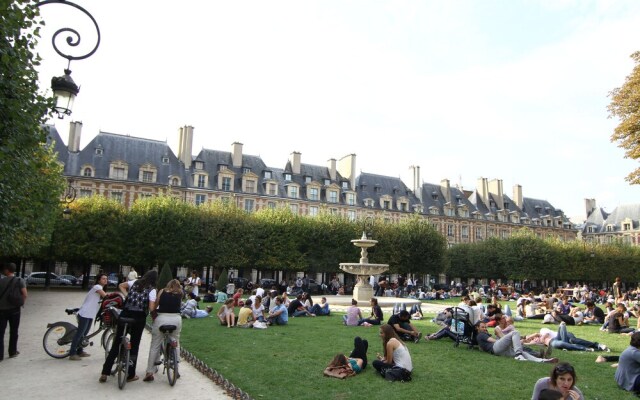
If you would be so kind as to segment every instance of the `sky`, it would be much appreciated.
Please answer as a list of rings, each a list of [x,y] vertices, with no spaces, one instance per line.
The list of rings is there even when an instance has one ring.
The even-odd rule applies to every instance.
[[[69,121],[83,121],[81,149],[101,131],[166,141],[177,154],[178,128],[189,124],[194,127],[193,155],[203,148],[230,151],[232,142],[243,143],[243,154],[260,155],[268,167],[283,168],[292,152],[300,152],[302,163],[327,166],[327,160],[357,154],[357,171],[399,177],[411,188],[410,165],[420,165],[422,182],[437,183],[444,179],[466,190],[475,190],[477,178],[502,179],[505,194],[511,197],[513,185],[522,185],[524,197],[548,200],[578,224],[585,219],[584,198],[592,198],[609,213],[622,204],[639,203],[640,187],[629,185],[623,178],[639,165],[609,140],[618,121],[608,117],[609,91],[622,85],[635,66],[629,55],[640,50],[640,0],[588,0],[310,1],[221,1],[75,0],[95,17],[101,32],[101,42],[94,56],[71,62],[72,77],[81,88],[70,118],[52,120],[66,142]],[[50,40],[55,29],[71,26],[82,34],[75,55],[95,46],[91,21],[67,6],[47,5],[40,9],[46,23],[37,51],[43,59],[39,68],[42,92],[47,93],[51,77],[61,75],[67,61],[54,53]]]

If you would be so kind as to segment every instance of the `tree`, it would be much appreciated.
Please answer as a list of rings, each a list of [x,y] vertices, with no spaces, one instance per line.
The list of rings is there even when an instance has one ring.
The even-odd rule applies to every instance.
[[[41,60],[34,52],[42,22],[37,20],[39,11],[24,1],[2,2],[0,9],[0,177],[0,253],[5,255],[24,256],[34,255],[39,249],[48,244],[63,187],[61,171],[51,147],[46,144],[47,134],[42,127],[53,104],[52,99],[39,95],[37,66]]]
[[[640,50],[630,55],[636,64],[630,75],[627,76],[624,84],[620,87],[615,89],[610,92],[611,102],[608,107],[610,117],[616,117],[621,121],[615,129],[611,137],[611,142],[618,142],[618,146],[625,150],[625,158],[630,158],[636,160],[640,158]],[[637,168],[624,179],[633,184],[640,184],[640,168]]]
[[[165,262],[160,272],[158,280],[158,289],[165,288],[169,281],[173,279],[171,268],[169,264],[170,263]]]
[[[224,268],[216,283],[216,289],[219,291],[226,292],[226,287],[228,283],[228,272],[226,268]]]

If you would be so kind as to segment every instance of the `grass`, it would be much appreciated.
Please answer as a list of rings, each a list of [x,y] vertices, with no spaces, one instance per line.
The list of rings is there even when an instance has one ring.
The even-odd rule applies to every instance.
[[[330,317],[305,318],[290,318],[288,326],[276,326],[263,330],[228,328],[220,325],[214,313],[220,305],[216,304],[211,318],[184,320],[180,341],[191,352],[256,399],[276,399],[291,398],[327,400],[387,398],[473,399],[501,398],[508,399],[529,399],[536,380],[549,374],[553,365],[517,361],[509,358],[489,355],[476,349],[469,350],[464,344],[456,348],[450,339],[407,344],[414,364],[413,379],[410,383],[387,382],[369,365],[361,374],[345,380],[323,377],[323,369],[336,353],[350,353],[354,336],[360,336],[369,341],[369,362],[374,361],[376,352],[383,353],[377,327],[347,327],[342,324],[342,313],[332,313]],[[578,337],[605,344],[611,348],[612,353],[554,351],[553,355],[574,365],[578,375],[578,385],[587,399],[635,399],[633,395],[618,388],[614,379],[615,368],[594,362],[598,354],[617,355],[628,346],[629,337],[601,332],[597,326],[568,327]],[[515,323],[522,335],[535,332],[544,326],[553,329],[553,325],[542,325],[539,319]],[[412,322],[425,334],[436,332],[439,328],[429,320],[434,316],[427,314],[423,320]],[[436,303],[443,306],[458,303],[440,301]]]

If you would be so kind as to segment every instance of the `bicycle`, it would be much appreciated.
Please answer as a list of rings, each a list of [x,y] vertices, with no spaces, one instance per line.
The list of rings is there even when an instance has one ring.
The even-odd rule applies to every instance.
[[[130,362],[130,357],[131,343],[128,336],[129,332],[129,325],[135,323],[135,319],[117,316],[117,325],[124,325],[122,336],[117,357],[115,364],[115,369],[112,373],[113,376],[114,372],[117,376],[118,385],[119,389],[123,389],[127,381],[128,369]]]
[[[43,346],[46,353],[53,358],[62,359],[68,357],[70,353],[72,341],[78,328],[74,324],[64,321],[60,321],[47,324],[47,330],[44,335],[43,340]],[[100,323],[95,331],[86,335],[81,342],[82,349],[94,344],[89,340],[100,333],[104,331],[101,340],[101,345],[108,352],[108,345],[107,341],[109,337],[109,333],[113,331],[103,322],[103,318],[100,318]],[[77,315],[79,308],[69,309],[64,310],[69,315]]]
[[[161,350],[163,359],[162,361],[158,363],[164,366],[163,374],[166,372],[170,386],[174,386],[179,375],[178,370],[178,352],[177,350],[178,344],[176,339],[170,336],[177,328],[175,325],[162,325],[158,328],[164,336]]]

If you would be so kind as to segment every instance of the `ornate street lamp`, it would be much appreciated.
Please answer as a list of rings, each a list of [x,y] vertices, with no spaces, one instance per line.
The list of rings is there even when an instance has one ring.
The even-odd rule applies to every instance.
[[[72,181],[70,181],[67,188],[63,202],[67,204],[66,205],[63,211],[63,218],[65,219],[69,219],[71,215],[72,211],[69,207],[70,204],[75,201],[76,197],[76,190],[72,185]]]
[[[64,33],[68,34],[65,40],[70,49],[77,47],[81,43],[81,38],[79,32],[72,28],[66,27],[58,29],[52,36],[52,45],[55,51],[62,57],[68,60],[67,67],[64,71],[64,75],[57,77],[53,77],[51,81],[51,87],[56,100],[56,104],[53,110],[61,120],[66,115],[71,114],[74,101],[80,89],[75,83],[71,77],[70,64],[72,60],[79,60],[87,58],[94,54],[99,46],[100,42],[100,30],[96,21],[92,15],[82,7],[72,2],[64,0],[45,0],[35,4],[36,7],[41,7],[50,4],[61,4],[73,7],[80,11],[89,17],[95,27],[97,35],[97,40],[95,46],[88,53],[79,55],[74,55],[64,52],[56,45],[56,41],[59,36]]]

